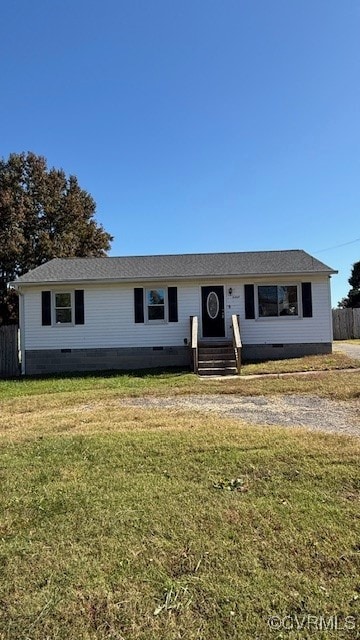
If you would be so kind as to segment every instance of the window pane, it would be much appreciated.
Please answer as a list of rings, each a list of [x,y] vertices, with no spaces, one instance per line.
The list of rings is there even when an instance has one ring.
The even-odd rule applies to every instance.
[[[165,294],[163,289],[157,289],[153,290],[148,290],[147,295],[148,305],[164,305],[165,298]]]
[[[261,317],[278,316],[277,286],[258,286],[259,312],[259,316]]]
[[[165,313],[164,306],[149,306],[148,309],[148,317],[149,321],[152,320],[164,320],[165,318]]]
[[[297,286],[278,286],[279,311],[279,315],[298,315],[297,290]]]
[[[56,316],[56,320],[55,320],[57,324],[62,323],[71,323],[72,320],[71,315],[71,309],[56,309],[55,316]]]
[[[55,307],[58,308],[58,307],[63,308],[71,307],[71,294],[69,293],[57,293],[55,297]]]

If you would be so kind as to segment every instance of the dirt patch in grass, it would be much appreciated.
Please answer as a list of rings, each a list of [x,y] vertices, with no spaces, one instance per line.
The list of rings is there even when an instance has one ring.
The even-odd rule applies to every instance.
[[[122,401],[123,403],[144,408],[159,408],[165,410],[169,409],[173,411],[180,410],[198,411],[207,413],[214,412],[254,424],[273,425],[280,425],[288,427],[297,427],[302,426],[316,430],[355,435],[360,436],[360,401],[335,402],[315,396],[284,395],[278,396],[241,396],[209,395],[205,396],[191,395],[190,396],[161,398],[147,398]]]
[[[329,383],[328,376],[337,374],[319,374],[314,385],[301,378],[287,379],[285,385],[283,379],[259,380],[247,386],[248,379],[238,388],[238,381],[222,381],[218,383],[207,380],[199,382],[205,393],[174,393],[170,396],[150,390],[147,394],[120,394],[113,390],[100,390],[97,394],[87,391],[22,397],[2,402],[0,416],[0,438],[8,438],[11,434],[23,439],[29,432],[43,434],[54,429],[57,433],[78,432],[93,428],[106,430],[115,425],[122,430],[135,428],[143,422],[143,416],[138,412],[146,410],[153,413],[155,422],[159,425],[167,421],[163,410],[179,414],[189,412],[222,414],[251,424],[280,425],[291,427],[302,426],[318,430],[359,435],[360,427],[360,395],[358,386],[348,387],[345,380],[360,381],[357,373],[348,374],[340,374]],[[352,400],[337,400],[344,396],[344,390],[352,393]],[[323,397],[314,394],[315,388],[318,392],[323,388]],[[278,392],[288,388],[290,393]],[[224,393],[211,393],[213,389]],[[305,388],[308,392],[298,393]],[[146,423],[150,427],[151,420]],[[267,393],[260,393],[265,389]]]

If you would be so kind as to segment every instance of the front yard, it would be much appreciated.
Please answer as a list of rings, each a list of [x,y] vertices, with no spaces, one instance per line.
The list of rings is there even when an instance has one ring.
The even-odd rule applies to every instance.
[[[242,376],[236,378],[220,380],[201,378],[185,371],[160,373],[147,371],[122,373],[110,372],[95,374],[37,378],[20,378],[10,381],[0,380],[0,400],[36,395],[62,393],[62,402],[67,402],[66,393],[70,393],[70,403],[76,393],[85,397],[96,391],[96,399],[121,395],[137,396],[150,395],[165,395],[169,394],[184,395],[189,393],[210,394],[216,393],[250,395],[270,395],[276,393],[308,393],[313,394],[315,389],[318,395],[343,399],[359,397],[359,379],[355,371],[347,374],[347,370],[360,368],[360,362],[340,353],[251,364],[245,364],[242,368]],[[311,377],[292,376],[282,381],[272,378],[248,379],[247,375],[293,373],[298,372],[320,372]]]
[[[121,399],[193,394],[259,394],[288,393],[317,394],[327,398],[352,398],[353,403],[360,395],[359,373],[324,372],[308,378],[204,381],[188,375],[94,377],[0,382],[0,468],[2,487],[0,496],[1,640],[196,640],[294,638],[330,638],[329,630],[308,628],[307,615],[328,621],[335,615],[342,626],[360,621],[359,544],[359,465],[360,443],[358,438],[274,427],[253,426],[214,414],[127,405]],[[269,629],[270,615],[287,628]],[[346,628],[334,637],[357,637]]]

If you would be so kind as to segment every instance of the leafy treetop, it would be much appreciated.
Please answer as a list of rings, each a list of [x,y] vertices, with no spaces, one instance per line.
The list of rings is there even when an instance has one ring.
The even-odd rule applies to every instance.
[[[343,298],[337,305],[341,308],[360,308],[360,260],[359,262],[354,263],[352,268],[351,275],[348,281],[351,287],[347,297]]]
[[[96,205],[90,194],[80,188],[76,177],[71,175],[68,178],[62,169],[48,168],[45,157],[31,153],[11,154],[7,160],[0,158],[0,322],[17,321],[17,307],[14,292],[7,291],[7,284],[13,279],[55,257],[71,257],[104,256],[109,249],[112,238],[95,220]]]

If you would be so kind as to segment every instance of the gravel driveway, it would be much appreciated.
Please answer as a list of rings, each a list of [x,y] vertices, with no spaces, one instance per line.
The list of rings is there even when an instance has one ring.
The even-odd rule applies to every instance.
[[[351,358],[360,360],[360,345],[354,343],[354,344],[342,342],[333,342],[333,351],[335,351],[343,353]]]
[[[282,396],[247,396],[225,395],[209,395],[205,396],[189,395],[190,396],[166,397],[136,398],[122,401],[122,404],[144,408],[152,407],[172,411],[186,410],[204,412],[215,412],[253,424],[266,425],[277,425],[289,427],[303,426],[313,430],[360,436],[360,404],[359,400],[339,401],[329,400],[315,396],[286,395]]]

